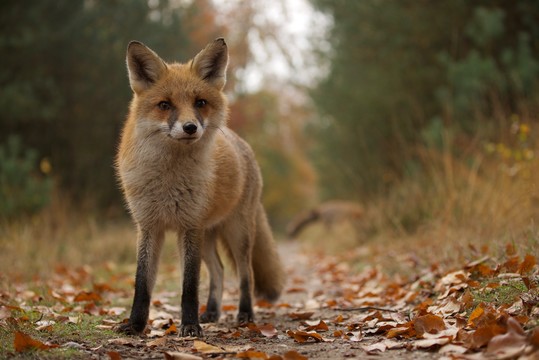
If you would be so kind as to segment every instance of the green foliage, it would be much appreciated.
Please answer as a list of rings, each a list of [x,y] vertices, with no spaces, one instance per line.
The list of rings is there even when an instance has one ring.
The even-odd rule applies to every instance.
[[[311,0],[316,7],[333,18],[333,26],[329,35],[331,51],[325,55],[331,62],[329,73],[310,94],[319,113],[319,122],[314,127],[313,136],[317,138],[317,148],[313,155],[320,171],[325,197],[349,197],[351,192],[364,199],[387,191],[409,173],[423,171],[417,161],[419,147],[443,148],[443,133],[449,134],[461,144],[498,137],[509,125],[505,120],[511,114],[526,111],[534,112],[539,106],[539,44],[536,40],[539,36],[539,3],[529,0],[516,2],[494,1],[443,1],[426,4],[422,1],[380,1],[376,0],[346,1]]]
[[[39,210],[49,202],[52,188],[52,178],[37,175],[37,152],[32,149],[24,149],[18,137],[10,137],[5,144],[0,145],[0,217],[7,218],[33,213]]]
[[[193,54],[193,47],[183,26],[186,13],[193,15],[193,11],[172,1],[149,2],[145,0],[92,1],[72,0],[60,4],[54,1],[31,0],[22,2],[7,0],[0,3],[0,131],[0,143],[12,135],[23,137],[27,145],[36,149],[54,163],[60,186],[76,201],[81,200],[103,206],[121,203],[114,174],[113,159],[121,125],[126,115],[131,92],[128,84],[125,63],[125,52],[128,42],[135,39],[145,42],[167,59],[186,59]]]

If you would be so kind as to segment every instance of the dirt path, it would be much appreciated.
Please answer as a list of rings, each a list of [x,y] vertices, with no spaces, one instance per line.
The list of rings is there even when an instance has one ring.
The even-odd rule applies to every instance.
[[[99,354],[115,351],[123,357],[142,358],[163,358],[163,352],[192,354],[206,358],[266,357],[279,356],[285,359],[337,359],[353,358],[424,359],[439,358],[438,354],[405,350],[409,343],[402,341],[383,344],[387,337],[376,333],[378,328],[365,328],[364,321],[369,318],[374,319],[382,312],[372,309],[347,311],[345,305],[352,305],[350,291],[358,290],[357,278],[347,283],[348,276],[346,264],[338,264],[336,259],[306,252],[299,243],[283,242],[280,246],[280,252],[288,274],[288,284],[280,300],[274,306],[260,301],[255,308],[256,324],[239,328],[235,321],[238,294],[234,277],[227,276],[223,305],[224,311],[218,324],[203,324],[205,337],[201,340],[179,338],[175,335],[166,336],[166,341],[161,341],[164,330],[170,323],[166,320],[173,314],[173,324],[179,324],[177,302],[179,298],[174,292],[157,293],[155,297],[161,309],[152,309],[152,330],[147,339],[118,338],[111,341],[99,349]],[[398,312],[385,312],[389,318],[400,318],[404,322],[406,315]],[[205,301],[206,292],[204,283],[200,303]],[[386,352],[387,346],[396,348]],[[345,307],[339,310],[339,303]],[[158,345],[151,347],[152,341]]]
[[[539,289],[539,270],[535,257],[529,254],[522,258],[512,252],[506,261],[483,255],[478,259],[462,265],[461,269],[441,270],[433,266],[418,272],[411,281],[398,276],[390,278],[375,266],[373,257],[354,271],[350,266],[357,266],[357,257],[352,253],[331,256],[315,252],[315,248],[298,242],[281,242],[279,248],[288,276],[288,283],[282,296],[276,304],[257,302],[255,308],[256,323],[239,327],[235,321],[239,293],[234,275],[226,274],[222,313],[219,323],[203,324],[205,338],[199,339],[178,337],[180,295],[177,258],[166,261],[161,267],[150,313],[150,324],[144,336],[126,337],[111,330],[128,315],[133,291],[133,269],[119,269],[107,266],[102,269],[59,267],[39,281],[18,283],[5,279],[10,284],[0,287],[0,358],[169,359],[246,358],[272,360],[370,358],[397,359],[481,359],[504,358],[534,359],[539,353]],[[208,282],[203,273],[200,302],[205,303]],[[504,293],[507,301],[499,300]]]

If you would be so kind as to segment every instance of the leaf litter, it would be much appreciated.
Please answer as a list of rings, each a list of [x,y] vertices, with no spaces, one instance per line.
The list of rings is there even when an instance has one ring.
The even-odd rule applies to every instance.
[[[240,326],[235,323],[236,304],[238,295],[234,282],[227,283],[221,319],[218,323],[202,325],[206,336],[202,339],[178,337],[179,292],[158,290],[153,299],[146,335],[139,337],[123,337],[109,331],[128,316],[133,281],[130,275],[109,271],[104,279],[97,279],[93,273],[103,269],[57,267],[51,277],[36,283],[15,284],[0,293],[0,331],[10,334],[11,345],[1,352],[4,357],[29,352],[47,352],[70,348],[80,351],[80,358],[143,358],[188,359],[226,358],[271,359],[348,358],[375,355],[393,358],[496,359],[530,359],[539,357],[539,271],[536,257],[528,253],[521,259],[509,245],[504,258],[497,260],[486,254],[455,269],[444,271],[436,264],[408,279],[388,275],[378,268],[370,266],[358,272],[351,270],[349,258],[301,252],[294,244],[294,258],[287,257],[290,283],[277,305],[258,300],[255,307],[257,322]],[[56,330],[68,326],[76,329],[90,323],[96,338],[93,342],[80,337],[75,340]]]

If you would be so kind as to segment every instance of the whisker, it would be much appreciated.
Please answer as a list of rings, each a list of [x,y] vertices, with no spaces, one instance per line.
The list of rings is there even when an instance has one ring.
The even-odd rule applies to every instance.
[[[217,129],[222,132],[222,134],[226,136],[225,132],[223,131],[221,127],[214,125],[206,125],[206,128],[212,128]]]

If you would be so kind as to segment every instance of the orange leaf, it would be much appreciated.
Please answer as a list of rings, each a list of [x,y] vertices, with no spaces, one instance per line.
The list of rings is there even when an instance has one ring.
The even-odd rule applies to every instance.
[[[496,335],[489,341],[486,353],[494,355],[498,357],[511,358],[517,357],[522,354],[527,344],[527,339],[524,331],[516,319],[510,317],[507,322],[508,330],[505,334]]]
[[[519,259],[518,255],[516,256],[514,256],[508,259],[502,266],[507,269],[508,272],[515,272],[518,270],[519,266]]]
[[[235,305],[223,305],[222,308],[223,311],[233,311],[237,310],[237,306]]]
[[[471,325],[476,326],[476,325],[475,321],[481,317],[484,313],[484,308],[483,310],[482,304],[479,304],[473,311],[470,315],[469,319],[468,320],[468,325]]]
[[[307,360],[308,358],[300,354],[296,351],[294,350],[290,350],[283,355],[283,359],[286,360]]]
[[[270,324],[266,324],[258,327],[258,329],[262,335],[263,335],[266,337],[271,338],[276,336],[278,332],[276,328],[272,325]]]
[[[322,336],[319,334],[315,332],[296,331],[288,330],[287,333],[290,337],[294,338],[295,341],[299,343],[303,343],[309,341],[307,340],[312,339],[316,342],[322,342],[323,340]]]
[[[234,356],[238,358],[257,359],[268,359],[268,355],[266,353],[257,351],[246,351],[235,354],[237,355]]]
[[[318,320],[320,321],[306,321],[307,327],[305,330],[306,331],[328,331],[329,329],[328,325],[322,320]]]
[[[435,334],[442,330],[446,328],[445,324],[442,318],[438,316],[431,314],[426,314],[428,315],[421,316],[414,320],[414,329],[416,332],[417,336],[421,336],[425,333]]]
[[[109,356],[110,360],[121,360],[121,356],[119,352],[114,351],[110,351],[106,353]]]
[[[289,313],[288,315],[291,319],[296,320],[306,320],[310,318],[315,313],[313,312],[295,312],[293,313]]]
[[[537,263],[536,258],[536,257],[529,254],[527,255],[526,255],[523,261],[520,265],[518,269],[518,273],[521,274],[525,274],[531,271],[536,264]]]
[[[100,301],[102,300],[101,296],[97,293],[93,292],[90,292],[82,291],[75,296],[74,300],[75,302],[90,301]]]
[[[21,352],[34,349],[45,350],[53,348],[59,347],[59,345],[49,345],[42,342],[34,339],[30,336],[19,331],[16,330],[14,340],[14,347],[17,352]]]
[[[176,334],[178,333],[176,325],[173,322],[165,332],[165,335],[172,334]]]

